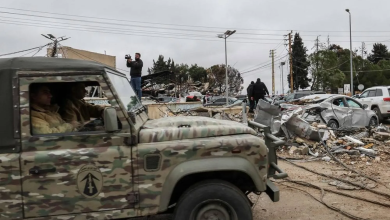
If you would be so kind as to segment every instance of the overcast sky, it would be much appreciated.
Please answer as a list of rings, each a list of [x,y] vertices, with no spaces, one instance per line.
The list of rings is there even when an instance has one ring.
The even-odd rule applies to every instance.
[[[329,34],[331,42],[349,48],[349,22],[346,7],[351,10],[353,31],[366,31],[353,33],[353,49],[361,48],[361,42],[365,41],[370,52],[373,43],[390,41],[390,28],[388,24],[390,17],[388,12],[390,4],[389,0],[329,0],[325,1],[313,0],[251,0],[199,0],[193,1],[173,0],[159,1],[155,0],[123,1],[83,0],[75,1],[27,0],[15,0],[0,2],[0,54],[12,52],[44,45],[49,41],[40,34],[72,37],[62,45],[85,50],[117,56],[117,68],[126,69],[124,55],[130,53],[141,52],[144,63],[143,74],[147,74],[146,70],[160,54],[174,59],[175,63],[197,64],[206,68],[212,65],[224,63],[224,41],[215,36],[229,29],[238,31],[228,39],[228,63],[243,72],[267,65],[270,61],[269,55],[271,49],[276,49],[275,82],[276,92],[280,93],[281,89],[279,63],[287,58],[279,59],[287,54],[283,35],[291,30],[300,32],[306,47],[311,51],[316,36],[320,35],[320,41],[325,43]],[[272,92],[271,65],[243,74],[245,89],[250,81],[260,77]],[[51,14],[5,9],[9,8],[56,13]],[[57,13],[109,19],[102,19],[57,15]],[[285,92],[288,86],[286,79],[288,69],[284,66]],[[42,51],[37,56],[42,56],[46,53]],[[19,15],[10,13],[26,14]]]

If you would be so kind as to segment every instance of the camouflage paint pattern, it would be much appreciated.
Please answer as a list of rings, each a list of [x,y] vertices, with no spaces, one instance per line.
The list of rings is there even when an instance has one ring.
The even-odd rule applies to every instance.
[[[0,154],[0,219],[22,219],[23,217],[21,184],[21,180],[19,160],[19,154]]]
[[[136,115],[136,124],[130,121],[124,105],[119,99],[115,89],[106,76],[98,75],[50,76],[50,73],[45,77],[37,77],[23,76],[19,79],[20,89],[20,101],[22,144],[23,154],[6,154],[0,155],[0,220],[22,218],[21,200],[23,197],[25,217],[37,220],[49,219],[54,220],[112,219],[151,215],[158,213],[162,188],[171,171],[179,164],[187,161],[204,159],[240,157],[249,161],[258,171],[259,177],[265,184],[267,173],[267,149],[263,140],[255,136],[255,131],[239,123],[196,117],[171,118],[149,121],[145,111]],[[30,129],[30,117],[28,87],[30,83],[57,82],[79,82],[82,81],[98,81],[111,104],[116,110],[123,127],[119,133],[109,134],[102,132],[76,133],[51,135],[32,136]],[[94,196],[87,198],[78,188],[78,174],[81,168],[87,164],[96,166],[101,174],[103,185],[100,191]],[[159,171],[147,171],[144,162],[144,157],[148,154],[160,154],[162,158]],[[140,203],[133,208],[126,199],[127,194],[133,191],[140,191]],[[57,168],[54,172],[35,175],[30,174],[29,170],[36,165],[43,169]],[[127,146],[128,138],[137,138],[140,131],[140,144],[136,147],[131,148]],[[134,180],[131,176],[131,162],[135,163],[133,168],[135,172]],[[232,149],[242,152],[233,154]],[[130,149],[134,155],[132,159]],[[191,127],[178,127],[183,125]]]
[[[204,117],[190,116],[183,117],[171,117],[152,120],[146,122],[139,134],[140,138],[139,143],[161,142],[186,139],[211,137],[232,135],[239,134],[251,134],[256,135],[256,132],[252,128],[236,122],[225,120],[221,120]]]
[[[54,215],[64,215],[132,208],[126,199],[127,194],[132,191],[131,176],[131,166],[130,149],[125,143],[125,137],[115,134],[108,134],[103,131],[92,132],[88,133],[53,134],[41,136],[31,136],[30,121],[28,87],[30,83],[60,82],[97,81],[112,105],[116,110],[123,127],[121,133],[130,135],[130,127],[123,112],[103,77],[98,75],[84,75],[86,76],[46,77],[23,77],[19,79],[20,89],[20,99],[22,142],[22,148],[23,152],[21,156],[22,183],[25,217],[36,217]],[[78,188],[78,171],[86,164],[95,165],[100,171],[103,178],[95,181],[103,181],[103,188],[92,198],[87,198]],[[56,168],[55,172],[36,175],[29,174],[29,170],[35,166],[45,169]]]
[[[240,157],[249,161],[258,171],[258,178],[262,180],[265,187],[267,178],[268,166],[268,152],[264,142],[261,138],[255,136],[250,134],[237,134],[239,135],[220,136],[204,138],[188,139],[161,142],[143,143],[138,145],[137,162],[135,168],[138,172],[135,179],[138,184],[140,195],[140,208],[149,208],[150,213],[141,213],[144,215],[151,215],[157,212],[159,208],[153,209],[151,207],[158,207],[162,199],[161,195],[164,185],[172,170],[181,163],[192,160],[208,159],[212,160],[213,158],[224,157],[228,158],[235,157]],[[157,154],[161,155],[160,166],[160,170],[154,171],[146,171],[144,157],[148,154]],[[232,150],[241,150],[241,153],[232,153]],[[238,128],[242,125],[235,123]],[[219,129],[224,130],[223,125]],[[170,128],[166,128],[168,133]],[[209,171],[213,171],[212,166]]]

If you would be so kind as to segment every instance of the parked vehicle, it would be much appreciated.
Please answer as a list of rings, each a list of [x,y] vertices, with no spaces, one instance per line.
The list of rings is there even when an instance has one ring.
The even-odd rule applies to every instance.
[[[370,110],[366,104],[363,104],[352,98],[344,95],[334,95],[318,103],[310,105],[307,105],[305,109],[309,112],[313,110],[317,112],[314,113],[319,113],[320,111],[320,116],[324,123],[326,123],[328,127],[335,129],[342,127],[358,127],[377,126],[379,121],[377,116],[374,111]]]
[[[92,219],[112,219],[147,218],[161,214],[173,214],[173,220],[203,219],[235,219],[244,220],[253,218],[252,209],[253,204],[247,196],[251,193],[260,194],[265,193],[276,203],[279,199],[279,188],[268,178],[281,179],[288,176],[277,165],[276,148],[285,143],[271,134],[266,126],[250,121],[247,126],[238,122],[195,116],[179,116],[150,120],[145,107],[140,103],[125,74],[104,65],[92,61],[38,57],[0,59],[0,95],[2,102],[0,115],[0,220],[25,219],[43,219],[48,220],[71,219],[85,220]],[[31,105],[38,95],[47,107],[68,97],[66,89],[80,82],[86,85],[101,87],[111,106],[100,109],[102,114],[99,118],[92,118],[75,130],[76,124],[66,124],[56,111],[49,109],[40,111]],[[49,127],[47,132],[36,132],[38,114],[41,125]],[[264,139],[258,136],[256,130],[264,131]],[[35,94],[32,100],[30,94]],[[61,126],[61,130],[55,126]]]
[[[377,115],[379,119],[379,123],[386,119],[390,118],[390,86],[378,86],[376,87],[372,87],[365,90],[362,94],[358,95],[357,94],[357,99],[363,104],[369,105],[368,106],[368,108],[376,112]]]

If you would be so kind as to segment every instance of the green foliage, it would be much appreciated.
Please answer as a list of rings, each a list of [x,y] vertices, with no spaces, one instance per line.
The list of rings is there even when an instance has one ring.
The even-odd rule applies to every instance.
[[[203,67],[201,67],[196,64],[192,65],[191,66],[188,70],[189,74],[193,82],[199,81],[202,82],[206,82],[207,80],[207,72],[205,68]]]
[[[373,53],[368,56],[368,60],[375,64],[377,64],[382,60],[389,60],[390,56],[386,45],[379,43],[375,43],[373,46],[372,52]]]
[[[311,79],[309,79],[308,74],[308,68],[310,65],[310,61],[309,63],[307,53],[307,49],[304,45],[302,39],[299,34],[300,33],[296,33],[294,39],[292,49],[293,77],[293,86],[294,90],[303,89],[305,89],[310,86]],[[291,78],[289,73],[287,77],[288,77],[289,87],[291,83]]]

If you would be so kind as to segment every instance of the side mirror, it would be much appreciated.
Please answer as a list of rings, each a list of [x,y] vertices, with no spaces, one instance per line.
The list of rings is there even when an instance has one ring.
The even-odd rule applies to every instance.
[[[368,107],[367,103],[366,105],[365,103],[363,106],[363,109],[367,109]]]
[[[107,107],[109,108],[105,108],[104,113],[104,121],[105,131],[108,132],[114,132],[119,130],[118,122],[117,117],[116,109],[112,107]]]

